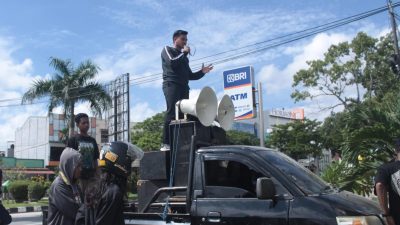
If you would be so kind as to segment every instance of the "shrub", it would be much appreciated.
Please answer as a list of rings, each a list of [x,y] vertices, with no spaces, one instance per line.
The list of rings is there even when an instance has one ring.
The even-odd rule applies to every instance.
[[[28,196],[30,201],[37,201],[41,199],[45,194],[46,190],[46,186],[44,184],[37,182],[31,182],[28,187]]]
[[[23,202],[28,200],[28,187],[30,182],[26,180],[17,180],[12,182],[9,188],[9,191],[13,197],[16,202],[19,203]]]

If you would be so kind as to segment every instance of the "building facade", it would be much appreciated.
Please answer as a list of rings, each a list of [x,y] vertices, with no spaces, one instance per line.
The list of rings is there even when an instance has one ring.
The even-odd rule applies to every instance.
[[[273,109],[269,110],[264,110],[264,136],[268,136],[269,133],[273,130],[274,126],[279,125],[286,124],[295,120],[300,119],[304,119],[304,110],[302,109],[289,110],[279,109]],[[259,118],[257,117],[252,119],[242,120],[235,121],[231,129],[249,133],[253,134],[259,137],[259,131],[258,133],[259,128],[258,123],[259,125]]]
[[[68,126],[64,116],[60,114],[51,113],[47,116],[40,117],[36,116],[29,117],[22,126],[15,131],[15,136],[14,155],[16,158],[33,159],[40,159],[44,160],[44,166],[57,166],[59,161],[60,156],[65,147],[65,135],[64,137],[65,130]],[[90,127],[88,132],[92,137],[96,138],[97,143],[100,145],[106,140],[102,135],[106,129],[105,123],[103,120],[92,117],[90,117]]]

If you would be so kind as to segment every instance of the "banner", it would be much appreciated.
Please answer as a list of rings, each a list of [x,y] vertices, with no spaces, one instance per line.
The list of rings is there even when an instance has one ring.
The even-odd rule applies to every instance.
[[[251,119],[256,116],[254,104],[253,91],[254,82],[253,77],[254,69],[250,66],[249,66],[228,70],[223,72],[224,82],[224,93],[230,96],[233,101],[235,108],[235,120]]]

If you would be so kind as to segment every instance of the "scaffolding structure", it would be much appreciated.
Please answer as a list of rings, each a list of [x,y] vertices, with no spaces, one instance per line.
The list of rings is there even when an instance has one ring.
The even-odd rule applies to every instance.
[[[126,74],[123,74],[118,77],[113,81],[112,81],[106,86],[106,90],[112,98],[112,105],[106,113],[106,119],[108,130],[108,142],[117,141],[130,141],[130,122],[129,107],[130,109],[129,100],[129,73]]]

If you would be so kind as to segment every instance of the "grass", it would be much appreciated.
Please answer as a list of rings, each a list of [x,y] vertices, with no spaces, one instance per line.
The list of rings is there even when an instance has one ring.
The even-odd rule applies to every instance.
[[[128,200],[137,200],[137,194],[134,194],[130,192],[128,192]]]
[[[9,208],[23,207],[32,206],[47,206],[48,204],[48,198],[44,198],[36,202],[31,202],[15,203],[15,201],[13,200],[3,200],[2,203],[6,209]]]

